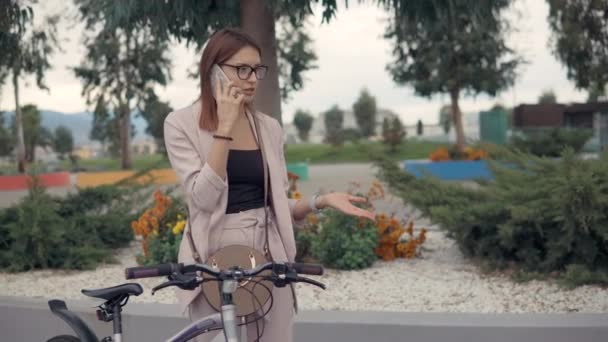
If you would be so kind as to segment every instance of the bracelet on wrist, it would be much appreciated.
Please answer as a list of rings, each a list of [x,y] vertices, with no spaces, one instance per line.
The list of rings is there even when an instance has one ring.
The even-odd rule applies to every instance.
[[[315,194],[310,198],[309,205],[310,209],[315,213],[317,213],[322,209],[318,207],[316,202],[318,198],[321,195],[317,194]]]
[[[233,140],[233,138],[228,136],[215,134],[212,136],[217,139],[221,139],[231,141]]]

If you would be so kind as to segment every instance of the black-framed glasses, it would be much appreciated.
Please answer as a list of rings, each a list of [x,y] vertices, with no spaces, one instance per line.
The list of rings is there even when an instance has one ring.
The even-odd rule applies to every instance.
[[[250,78],[252,72],[255,72],[256,78],[260,80],[264,79],[266,75],[268,70],[268,66],[264,65],[259,65],[255,67],[248,65],[232,65],[223,63],[219,65],[235,68],[237,72],[237,76],[242,80],[246,80]]]

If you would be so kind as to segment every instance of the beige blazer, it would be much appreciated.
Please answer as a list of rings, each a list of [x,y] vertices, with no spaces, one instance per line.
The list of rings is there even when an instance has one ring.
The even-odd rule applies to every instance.
[[[214,140],[213,133],[199,128],[201,104],[200,100],[187,107],[171,112],[164,121],[164,140],[170,162],[180,181],[184,191],[189,211],[188,227],[191,231],[195,246],[203,261],[209,257],[209,238],[210,234],[223,227],[228,195],[228,179],[223,179],[205,162]],[[277,120],[260,112],[246,114],[252,125],[253,115],[258,118],[259,130],[263,140],[264,150],[269,168],[270,192],[276,222],[283,245],[270,244],[269,248],[276,261],[294,261],[296,250],[293,227],[302,223],[293,221],[293,209],[297,201],[286,197],[289,185],[284,154],[284,137],[282,128]],[[200,292],[200,288],[193,291],[177,290],[177,295],[182,313]],[[192,251],[185,235],[180,244],[178,261],[188,263],[194,262]]]

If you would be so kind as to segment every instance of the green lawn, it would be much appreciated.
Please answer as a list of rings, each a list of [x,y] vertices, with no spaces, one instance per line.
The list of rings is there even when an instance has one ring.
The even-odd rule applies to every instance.
[[[306,161],[313,164],[359,162],[367,162],[369,159],[367,150],[374,154],[383,153],[387,150],[386,146],[378,142],[363,142],[358,144],[348,143],[341,147],[337,148],[324,144],[307,144],[287,145],[285,149],[287,163]],[[425,159],[433,150],[444,144],[433,142],[412,140],[404,143],[395,154],[388,154],[393,160],[415,159]],[[97,159],[95,160],[81,160],[80,165],[88,170],[120,170],[120,161],[116,159]],[[133,162],[135,170],[140,170],[156,164],[158,168],[170,168],[169,160],[165,160],[159,155],[152,155],[150,156],[134,158]]]
[[[307,161],[312,164],[336,163],[359,162],[365,162],[369,161],[369,152],[374,155],[386,153],[388,147],[379,142],[363,142],[359,143],[348,143],[341,147],[336,148],[325,144],[304,144],[288,145],[285,149],[286,159],[288,163],[300,162]],[[445,144],[434,142],[410,140],[405,142],[401,145],[396,153],[392,154],[388,154],[392,159],[396,161],[408,159],[426,159],[430,153],[440,146],[446,145]]]
[[[79,160],[79,166],[86,169],[88,171],[101,171],[120,170],[121,161],[118,159],[103,158],[105,159],[97,159]],[[142,170],[150,167],[161,168],[170,168],[170,162],[161,155],[151,155],[147,156],[133,157],[133,168],[136,170]],[[68,170],[71,168],[69,161],[64,161],[60,164],[63,169]]]
[[[79,166],[87,171],[95,172],[98,171],[113,171],[120,170],[120,159],[104,158],[101,159],[91,159],[81,160],[78,162]],[[133,157],[133,169],[137,171],[152,168],[159,169],[171,167],[169,161],[160,155],[151,155],[147,156]],[[46,173],[47,167],[55,168],[58,167],[60,171],[68,171],[73,169],[68,159],[60,162],[57,166],[49,166],[43,163],[39,163],[35,166],[31,165],[27,168],[34,168]],[[18,175],[16,164],[4,162],[0,164],[0,175]]]

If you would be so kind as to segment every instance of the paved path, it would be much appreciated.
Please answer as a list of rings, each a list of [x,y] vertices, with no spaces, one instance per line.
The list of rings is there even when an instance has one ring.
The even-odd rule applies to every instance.
[[[12,205],[17,203],[28,194],[28,190],[20,190],[16,191],[0,191],[0,208],[5,208]],[[48,193],[55,196],[64,196],[72,191],[76,191],[76,188],[72,186],[68,187],[53,187],[47,189]]]

